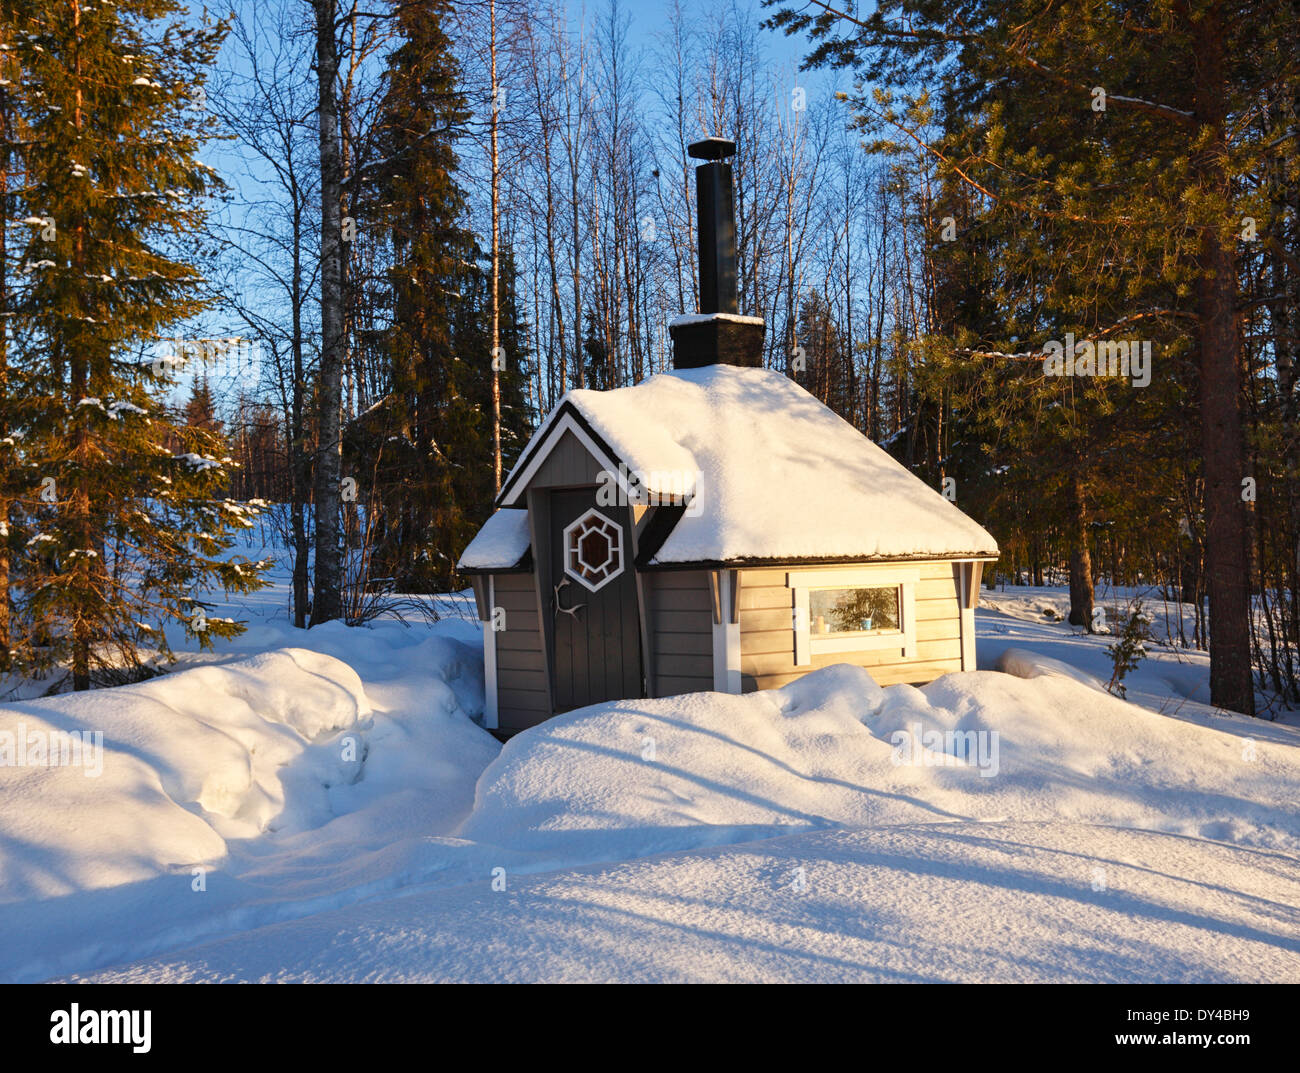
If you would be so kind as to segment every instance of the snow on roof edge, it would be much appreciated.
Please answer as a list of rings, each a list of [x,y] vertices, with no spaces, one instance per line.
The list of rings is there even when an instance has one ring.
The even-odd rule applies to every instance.
[[[508,570],[518,565],[528,551],[531,541],[526,510],[517,508],[498,508],[487,520],[466,547],[457,563],[457,570]]]

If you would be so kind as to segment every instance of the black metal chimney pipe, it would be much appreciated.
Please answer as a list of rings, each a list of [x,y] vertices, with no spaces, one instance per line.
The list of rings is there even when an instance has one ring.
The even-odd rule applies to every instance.
[[[732,168],[727,159],[736,153],[735,142],[720,138],[709,138],[688,145],[688,156],[708,162],[696,167],[700,284],[699,309],[701,313],[736,313],[738,309],[736,260],[736,236],[732,173]]]
[[[736,234],[731,163],[726,159],[736,154],[735,142],[721,138],[708,138],[687,146],[690,157],[707,162],[696,168],[700,288],[698,313],[687,312],[669,323],[674,369],[685,370],[717,365],[762,368],[765,325],[761,317],[739,315],[736,258]]]

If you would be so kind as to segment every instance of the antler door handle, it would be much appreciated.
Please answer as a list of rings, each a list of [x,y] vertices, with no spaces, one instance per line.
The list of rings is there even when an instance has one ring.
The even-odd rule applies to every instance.
[[[571,615],[577,622],[577,612],[587,605],[579,604],[567,608],[562,605],[561,590],[570,583],[569,579],[565,578],[558,584],[554,586],[554,618],[562,613]]]

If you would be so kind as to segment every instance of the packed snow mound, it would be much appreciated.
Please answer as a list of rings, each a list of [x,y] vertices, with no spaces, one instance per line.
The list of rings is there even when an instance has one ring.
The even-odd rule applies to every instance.
[[[0,772],[0,903],[64,895],[77,890],[115,885],[210,864],[226,855],[226,839],[250,837],[266,830],[291,831],[315,826],[330,817],[329,787],[357,780],[361,769],[362,748],[340,748],[339,735],[368,723],[370,710],[357,672],[337,659],[302,649],[281,649],[223,665],[200,667],[121,688],[21,703],[0,709],[0,752],[10,749]]]
[[[1300,830],[1293,790],[1300,777],[1300,736],[1241,720],[1216,720],[1214,726],[1156,714],[1062,677],[1019,678],[990,671],[948,675],[920,689],[904,685],[881,689],[862,668],[840,665],[817,671],[782,689],[739,696],[712,693],[598,705],[563,715],[513,738],[479,779],[474,810],[459,832],[463,837],[554,860],[610,860],[767,837],[799,828],[955,821],[1069,821],[1130,827],[1295,850]]]
[[[429,631],[384,621],[362,629],[333,622],[304,633],[285,623],[282,633],[300,644],[221,663],[208,663],[132,686],[0,706],[0,760],[7,740],[48,741],[53,730],[102,732],[103,749],[77,753],[91,765],[0,764],[0,981],[32,981],[139,957],[209,937],[340,906],[439,876],[464,856],[463,844],[447,837],[470,813],[476,780],[501,746],[475,722],[483,703],[482,658],[475,627],[449,620]],[[487,862],[459,863],[478,874]]]
[[[78,978],[90,982],[707,982],[1285,982],[1300,977],[1300,860],[1273,853],[1159,833],[1068,823],[1020,824],[945,823],[796,833],[782,838],[530,876],[511,876],[508,897],[481,880],[451,888],[412,892],[268,927]]]
[[[983,528],[787,376],[771,370],[716,365],[657,374],[634,386],[606,391],[571,389],[536,431],[506,483],[502,501],[514,506],[520,490],[513,486],[565,407],[573,408],[619,463],[642,479],[647,492],[671,497],[693,487],[695,499],[652,558],[655,563],[720,562],[742,559],[895,558],[934,556],[997,556],[997,543]],[[499,535],[494,530],[475,551],[474,561],[487,562],[486,551]],[[516,550],[518,540],[507,548],[506,558]],[[504,557],[487,563],[501,567]],[[511,518],[492,524],[506,527]]]
[[[1105,690],[1104,684],[1092,675],[1063,661],[1024,648],[1010,647],[1000,652],[993,664],[994,670],[1028,679],[1049,675],[1056,675],[1071,678],[1094,689]]]

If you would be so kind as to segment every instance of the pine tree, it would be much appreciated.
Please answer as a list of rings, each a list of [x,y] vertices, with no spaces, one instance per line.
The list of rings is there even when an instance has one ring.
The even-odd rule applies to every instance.
[[[1176,436],[1177,426],[1150,420],[1153,412],[1178,411],[1190,402],[1181,377],[1163,374],[1139,390],[1125,380],[1044,375],[1045,344],[1067,339],[1100,340],[1136,320],[1168,373],[1186,344],[1185,319],[1163,313],[1174,304],[1173,286],[1163,278],[1163,236],[1141,232],[1117,242],[1112,220],[1093,203],[1095,186],[1114,191],[1133,179],[1129,162],[1104,125],[1095,125],[1081,138],[1077,103],[1055,97],[1024,104],[1031,87],[1016,78],[988,79],[977,70],[957,75],[946,102],[941,153],[989,192],[977,197],[947,168],[940,214],[953,220],[950,236],[932,241],[940,322],[949,327],[948,358],[926,363],[921,383],[929,396],[951,398],[968,435],[954,439],[951,460],[965,500],[996,511],[1008,561],[1048,536],[1061,547],[1068,564],[1071,623],[1090,631],[1094,625],[1093,544],[1098,526],[1114,524],[1113,510],[1100,511],[1107,488],[1147,486],[1150,474],[1167,475],[1160,459],[1196,446]],[[1144,527],[1165,522],[1172,533],[1174,510],[1151,517],[1153,503],[1170,502],[1170,486],[1145,498]],[[1145,463],[1137,474],[1129,463],[1139,449]]]
[[[209,429],[176,425],[161,395],[169,380],[164,338],[204,308],[199,271],[168,253],[192,242],[204,218],[205,200],[220,185],[214,173],[195,158],[209,124],[194,98],[224,34],[222,26],[187,24],[184,7],[172,0],[127,0],[111,5],[64,1],[17,11],[9,40],[24,72],[23,204],[32,217],[50,221],[32,234],[19,259],[22,282],[13,305],[28,395],[18,413],[22,434],[18,450],[24,471],[21,596],[26,661],[41,667],[70,661],[74,689],[143,664],[148,647],[169,655],[165,627],[178,625],[204,647],[242,632],[243,624],[210,616],[205,594],[213,582],[242,593],[261,586],[258,564],[227,556],[232,530],[250,525],[247,508],[221,497],[229,463],[221,437]]]
[[[852,413],[852,392],[849,373],[850,361],[841,332],[829,303],[821,292],[813,289],[799,307],[797,336],[804,354],[804,369],[794,377],[809,391],[838,414],[846,418]]]
[[[1128,316],[1152,316],[1145,282],[1158,283],[1172,299],[1170,315],[1188,319],[1192,362],[1175,353],[1170,372],[1196,401],[1196,429],[1210,615],[1211,697],[1216,705],[1246,714],[1255,711],[1251,667],[1250,538],[1252,507],[1242,493],[1249,476],[1240,400],[1244,390],[1238,270],[1239,247],[1254,226],[1276,243],[1275,222],[1255,189],[1285,156],[1294,137],[1295,47],[1298,23],[1293,4],[1278,0],[1243,7],[1220,0],[1180,0],[1162,5],[968,2],[957,19],[948,0],[882,0],[861,20],[828,8],[785,7],[772,20],[789,31],[808,30],[819,42],[809,62],[858,67],[863,82],[913,88],[958,66],[965,76],[957,104],[990,105],[987,139],[972,156],[939,155],[945,169],[985,196],[1017,208],[1031,225],[1081,223],[1082,247],[1041,246],[1057,259],[1046,271],[1061,271],[1081,248],[1084,268],[1068,265],[1083,281],[1116,293],[1106,275],[1114,264],[1146,266],[1149,252],[1164,247],[1154,276],[1128,275],[1139,287],[1128,303]],[[1096,153],[1067,153],[1060,168],[1054,156],[1063,123],[1072,130],[1075,148],[1100,143]],[[1041,190],[1053,196],[1057,216],[1045,215],[1026,194]],[[879,111],[874,101],[859,99],[863,112]],[[1078,166],[1090,154],[1100,173]],[[1046,151],[1033,153],[1045,134]],[[989,181],[994,174],[1011,192]]]

